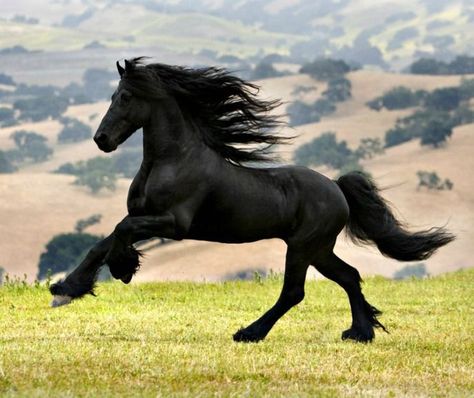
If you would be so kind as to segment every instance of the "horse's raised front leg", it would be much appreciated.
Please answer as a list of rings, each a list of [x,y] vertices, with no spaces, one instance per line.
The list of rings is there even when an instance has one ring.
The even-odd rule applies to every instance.
[[[51,305],[54,307],[69,304],[73,299],[81,297],[88,293],[93,294],[94,285],[99,268],[103,265],[105,256],[110,249],[114,238],[112,234],[95,245],[88,253],[84,259],[65,279],[50,286],[50,291],[54,297]]]
[[[175,239],[179,239],[179,233],[177,233],[177,225],[174,214],[169,213],[158,216],[147,216],[127,217],[116,226],[114,233],[115,238],[109,251],[105,258],[107,264],[113,277],[121,280],[125,283],[129,283],[140,266],[139,261],[140,253],[132,245],[137,241],[149,239],[155,237]]]
[[[274,306],[258,319],[247,327],[236,332],[233,337],[234,341],[243,342],[256,342],[264,339],[276,322],[290,309],[302,301],[304,297],[304,287],[307,270],[309,266],[309,261],[302,252],[289,248],[287,254],[285,267],[284,282],[281,294]]]

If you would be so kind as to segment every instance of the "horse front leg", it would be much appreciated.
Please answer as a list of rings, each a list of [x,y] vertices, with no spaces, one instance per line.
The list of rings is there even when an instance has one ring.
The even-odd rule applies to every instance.
[[[63,280],[53,284],[50,287],[50,293],[54,296],[51,305],[53,307],[69,304],[74,299],[79,298],[89,293],[93,294],[94,286],[99,268],[104,264],[104,259],[107,253],[110,249],[114,238],[112,234],[105,238],[92,247],[82,262]]]
[[[114,231],[115,238],[105,258],[107,264],[113,277],[121,280],[125,283],[129,283],[139,268],[140,264],[139,260],[140,252],[133,247],[133,243],[155,237],[175,239],[180,239],[177,229],[177,223],[174,215],[170,213],[157,216],[147,216],[127,217],[117,225]]]

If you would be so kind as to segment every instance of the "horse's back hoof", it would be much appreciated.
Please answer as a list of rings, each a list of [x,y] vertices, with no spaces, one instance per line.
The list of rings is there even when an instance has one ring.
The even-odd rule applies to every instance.
[[[72,300],[72,297],[65,295],[54,295],[51,303],[51,307],[53,307],[53,308],[62,306],[70,304]]]
[[[349,329],[344,331],[341,336],[342,340],[352,340],[358,342],[367,343],[371,342],[374,338],[375,337],[374,332],[372,328],[362,329],[364,328],[351,328]]]
[[[233,336],[233,340],[236,342],[246,342],[244,343],[257,342],[263,340],[265,337],[252,332],[247,329],[240,329],[240,330],[236,332]]]

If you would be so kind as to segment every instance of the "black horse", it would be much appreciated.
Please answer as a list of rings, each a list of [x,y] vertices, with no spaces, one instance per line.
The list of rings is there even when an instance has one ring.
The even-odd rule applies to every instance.
[[[408,232],[396,219],[371,180],[359,173],[349,173],[334,181],[310,169],[294,166],[275,168],[250,167],[249,162],[269,161],[268,147],[285,140],[272,132],[279,121],[268,113],[279,105],[279,101],[263,101],[256,98],[257,87],[218,68],[190,69],[160,64],[143,64],[140,58],[125,61],[125,68],[116,63],[121,80],[113,95],[111,104],[93,139],[104,153],[113,151],[139,128],[143,127],[143,162],[130,187],[127,204],[129,213],[116,227],[112,234],[92,248],[80,265],[62,281],[51,286],[54,307],[93,292],[97,271],[106,263],[114,277],[128,284],[139,266],[139,252],[132,246],[135,242],[155,237],[179,240],[187,238],[232,243],[248,242],[269,238],[281,238],[288,246],[282,292],[275,305],[259,319],[234,334],[234,341],[258,341],[264,339],[273,326],[289,309],[303,300],[307,268],[312,265],[322,274],[342,286],[348,294],[352,313],[352,326],[342,333],[342,338],[365,342],[374,339],[374,327],[386,328],[376,319],[380,312],[366,301],[361,291],[359,272],[336,256],[333,251],[337,236],[345,226],[353,240],[364,243],[373,242],[384,255],[403,261],[426,259],[438,248],[453,240],[453,236],[441,228],[413,233]]]

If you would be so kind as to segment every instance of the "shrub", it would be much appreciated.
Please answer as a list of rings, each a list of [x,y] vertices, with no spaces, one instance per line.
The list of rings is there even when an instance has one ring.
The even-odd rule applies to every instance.
[[[400,280],[410,278],[423,278],[429,276],[428,272],[427,272],[425,264],[421,263],[417,264],[411,265],[408,265],[399,270],[394,273],[393,278],[397,280]]]
[[[451,180],[447,179],[442,180],[435,171],[431,172],[421,170],[417,172],[418,180],[417,190],[425,186],[429,190],[450,190],[453,188],[453,184]]]
[[[45,248],[46,250],[40,256],[38,268],[38,279],[41,279],[47,276],[49,271],[53,273],[64,272],[68,270],[79,262],[87,251],[103,237],[84,233],[67,233],[54,236],[47,244]]]

